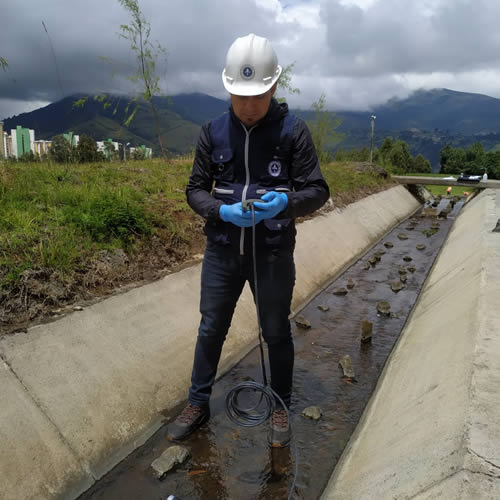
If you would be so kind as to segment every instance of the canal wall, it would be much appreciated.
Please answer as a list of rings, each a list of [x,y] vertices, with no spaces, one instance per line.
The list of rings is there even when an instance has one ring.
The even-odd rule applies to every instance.
[[[109,298],[51,323],[30,328],[28,332],[5,336],[0,339],[0,496],[1,500],[74,498],[84,491],[159,428],[163,421],[160,411],[173,407],[186,398],[199,319],[200,268],[200,263],[150,284]],[[296,311],[388,231],[419,208],[419,204],[404,187],[398,186],[299,224],[295,256],[297,279],[292,307]],[[247,286],[238,304],[220,364],[219,377],[255,346],[257,332],[253,300]]]
[[[321,500],[448,499],[496,499],[500,498],[500,267],[500,233],[492,231],[500,217],[500,192],[491,189],[484,191],[464,208],[455,223],[427,281],[409,320],[385,367],[376,389],[323,495]]]

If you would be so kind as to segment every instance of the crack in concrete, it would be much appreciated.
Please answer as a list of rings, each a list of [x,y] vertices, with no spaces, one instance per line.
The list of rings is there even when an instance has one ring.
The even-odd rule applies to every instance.
[[[480,471],[474,471],[467,468],[462,469],[473,474],[477,474],[486,476],[492,478],[496,479],[500,479],[500,475],[496,475]]]
[[[470,448],[467,448],[467,451],[474,455],[480,459],[487,463],[493,467],[499,470],[500,470],[500,466],[480,455]]]
[[[20,384],[25,392],[42,414],[50,423],[61,440],[68,448],[85,473],[89,475],[95,482],[98,479],[92,472],[88,464],[82,460],[62,433],[59,428],[44,409],[42,404],[38,401],[12,367],[4,353],[0,351],[0,358],[5,364],[10,372]]]

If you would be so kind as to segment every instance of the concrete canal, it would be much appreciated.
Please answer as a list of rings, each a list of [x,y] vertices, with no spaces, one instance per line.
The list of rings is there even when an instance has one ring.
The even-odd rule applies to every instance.
[[[449,211],[446,218],[427,217],[420,211],[397,226],[303,308],[292,322],[296,354],[294,377],[294,396],[291,413],[298,458],[298,474],[293,498],[310,500],[320,497],[374,390],[383,367],[407,320],[427,276],[463,203],[460,199],[452,207],[447,199],[442,199],[436,212]],[[236,384],[250,378],[261,382],[259,351],[255,349],[216,383],[211,404],[213,418],[202,430],[182,444],[189,450],[191,458],[159,480],[153,475],[150,465],[169,445],[164,427],[81,496],[80,500],[166,499],[171,493],[181,499],[286,499],[295,471],[295,449],[269,449],[266,439],[267,425],[251,428],[240,428],[231,423],[224,411],[225,394]],[[317,405],[321,410],[321,417],[318,421],[302,416],[303,409]],[[346,354],[351,358],[354,374],[345,374],[339,362]],[[310,323],[310,329],[299,326],[298,315]],[[371,332],[371,340],[361,341],[363,325],[366,336]],[[179,407],[164,415],[169,419],[173,418]]]

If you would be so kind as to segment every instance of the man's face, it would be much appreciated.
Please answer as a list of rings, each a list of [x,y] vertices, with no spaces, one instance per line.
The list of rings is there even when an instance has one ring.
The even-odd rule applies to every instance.
[[[270,90],[263,94],[255,96],[240,96],[231,94],[231,99],[233,110],[238,119],[246,126],[250,127],[256,124],[266,115],[270,105],[271,100],[276,90],[276,83]]]

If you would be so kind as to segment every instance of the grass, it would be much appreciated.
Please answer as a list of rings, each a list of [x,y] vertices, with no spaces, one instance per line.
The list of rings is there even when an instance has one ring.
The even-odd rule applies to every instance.
[[[149,160],[138,162],[68,165],[36,163],[0,163],[0,289],[7,289],[17,284],[24,270],[32,268],[48,268],[66,276],[81,267],[100,251],[120,248],[133,255],[139,244],[143,250],[154,237],[159,238],[171,245],[201,237],[191,231],[194,215],[185,200],[185,188],[192,165],[192,159],[184,158],[166,164],[160,160]],[[387,181],[374,173],[364,170],[358,171],[349,162],[334,162],[321,168],[334,196],[380,190]]]

